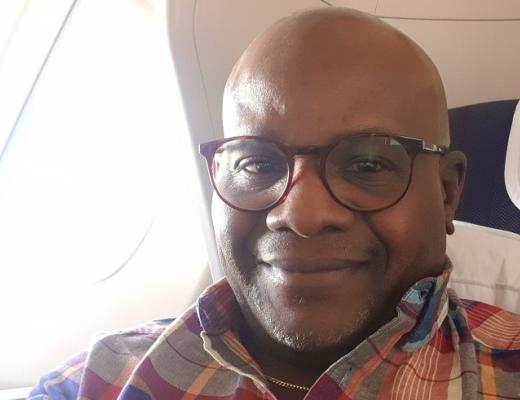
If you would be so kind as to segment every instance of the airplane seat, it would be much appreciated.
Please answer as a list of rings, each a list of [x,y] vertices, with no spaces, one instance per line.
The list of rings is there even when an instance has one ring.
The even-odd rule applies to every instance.
[[[468,170],[460,204],[456,215],[455,234],[448,237],[447,252],[454,265],[450,283],[460,297],[477,300],[492,304],[520,314],[520,270],[518,266],[520,254],[520,103],[516,100],[504,100],[463,106],[449,110],[452,149],[464,151],[468,159]]]
[[[504,100],[470,105],[451,109],[449,113],[449,119],[451,135],[451,148],[465,153],[468,160],[468,168],[462,196],[455,218],[462,221],[508,231],[520,234],[520,210],[513,202],[508,193],[504,174],[506,162],[506,158],[513,117],[519,100]]]

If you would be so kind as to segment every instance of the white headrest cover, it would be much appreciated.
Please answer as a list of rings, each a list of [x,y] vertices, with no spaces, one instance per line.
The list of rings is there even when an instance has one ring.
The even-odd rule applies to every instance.
[[[459,297],[476,300],[495,305],[513,312],[520,313],[520,235],[509,232],[458,221],[455,221],[455,234],[447,237],[447,253],[453,264],[453,270],[450,280],[450,286],[455,289]]]
[[[516,107],[508,142],[505,167],[505,183],[508,194],[514,204],[520,209],[520,100]]]

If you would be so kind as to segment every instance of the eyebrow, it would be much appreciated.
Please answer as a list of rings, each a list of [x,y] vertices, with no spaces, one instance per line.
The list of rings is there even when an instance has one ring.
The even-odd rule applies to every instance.
[[[331,143],[341,138],[350,136],[356,134],[366,134],[373,133],[386,134],[391,136],[395,136],[403,134],[402,132],[391,130],[387,128],[376,125],[370,126],[357,128],[345,130],[340,131],[333,135],[329,142]],[[250,132],[247,136],[261,136],[269,138],[283,143],[289,145],[284,141],[280,140],[280,137],[283,136],[280,131],[270,128],[258,128]]]

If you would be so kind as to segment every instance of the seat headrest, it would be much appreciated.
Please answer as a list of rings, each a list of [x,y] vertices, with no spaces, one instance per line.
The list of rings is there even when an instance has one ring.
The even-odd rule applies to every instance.
[[[455,220],[455,233],[447,238],[447,253],[453,264],[453,269],[450,280],[450,284],[461,298],[477,300],[498,306],[513,312],[520,313],[520,270],[517,263],[520,258],[520,235],[509,232],[476,225]]]
[[[520,201],[520,138],[518,134],[519,121],[518,108],[518,100],[512,99],[469,105],[449,110],[451,138],[451,149],[464,152],[468,160],[468,168],[460,203],[455,218],[464,221],[501,230],[506,230],[520,234],[520,209],[518,205]],[[506,186],[505,170],[506,166],[506,154],[510,161],[510,167],[509,190]],[[517,116],[513,130],[513,138],[509,138],[516,109]],[[516,205],[513,201],[511,194],[517,199]],[[508,155],[508,143],[511,150]]]

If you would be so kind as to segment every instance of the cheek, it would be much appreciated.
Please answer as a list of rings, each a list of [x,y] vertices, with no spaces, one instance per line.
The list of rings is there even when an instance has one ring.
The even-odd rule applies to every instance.
[[[245,272],[239,269],[251,264],[251,256],[246,245],[252,231],[261,223],[264,216],[253,213],[247,213],[236,210],[223,203],[218,196],[213,196],[212,205],[212,213],[213,225],[222,268],[229,279],[235,272]]]
[[[388,253],[388,262],[387,266],[389,276],[398,278],[406,288],[423,277],[437,274],[444,263],[445,257],[445,244],[446,238],[444,222],[444,212],[442,190],[438,174],[434,167],[424,168],[417,162],[416,169],[421,172],[416,174],[405,197],[394,206],[370,217],[369,222],[373,230],[384,244]]]

